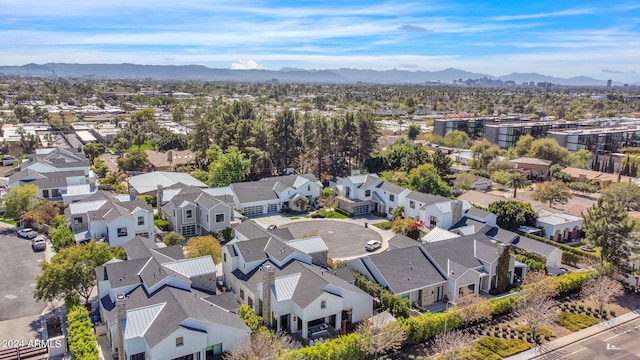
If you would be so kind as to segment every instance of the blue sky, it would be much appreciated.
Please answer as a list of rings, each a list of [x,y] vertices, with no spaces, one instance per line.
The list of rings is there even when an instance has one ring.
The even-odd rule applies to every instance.
[[[320,69],[344,67],[374,69],[440,70],[451,67],[498,76],[516,72],[534,72],[563,77],[582,75],[627,82],[640,82],[640,1],[623,0],[617,1],[462,1],[458,0],[440,1],[227,1],[193,0],[184,2],[156,0],[0,0],[0,65],[17,65],[48,62],[157,64],[161,65],[202,64],[210,67],[279,69],[285,67]]]

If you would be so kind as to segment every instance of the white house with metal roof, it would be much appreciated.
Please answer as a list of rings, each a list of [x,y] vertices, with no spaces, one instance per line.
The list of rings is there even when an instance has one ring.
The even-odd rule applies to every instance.
[[[124,245],[129,261],[113,260],[96,268],[98,287],[99,309],[106,328],[112,352],[117,353],[120,359],[209,359],[220,355],[239,342],[249,337],[251,331],[237,315],[216,305],[218,297],[225,297],[214,294],[216,281],[216,268],[210,256],[184,259],[181,249],[174,251],[175,247],[157,248],[154,242],[144,238],[137,237]]]
[[[158,187],[160,185],[165,188],[181,183],[188,186],[192,186],[200,188],[207,188],[207,185],[187,173],[158,171],[157,171],[129,177],[128,181],[129,185],[134,195],[148,194],[149,195],[155,195]]]
[[[306,339],[337,332],[345,325],[362,321],[372,315],[373,299],[357,287],[337,276],[337,272],[325,269],[328,249],[321,237],[287,240],[250,222],[244,222],[235,228],[236,238],[223,247],[223,267],[225,287],[232,289],[238,301],[255,309],[258,314],[262,315],[266,323],[278,330],[284,330]]]
[[[153,239],[155,235],[155,226],[153,220],[153,207],[140,200],[133,200],[129,194],[118,195],[103,191],[99,191],[79,202],[71,203],[64,213],[74,234],[76,242],[82,242],[87,240],[104,238],[112,247],[121,246],[136,236],[140,236]]]

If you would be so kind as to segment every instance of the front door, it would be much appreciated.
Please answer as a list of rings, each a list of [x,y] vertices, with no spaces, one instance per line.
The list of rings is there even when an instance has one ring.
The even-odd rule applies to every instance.
[[[285,333],[290,333],[291,328],[290,321],[290,314],[285,314],[287,315],[281,315],[280,318],[280,330],[287,332]]]

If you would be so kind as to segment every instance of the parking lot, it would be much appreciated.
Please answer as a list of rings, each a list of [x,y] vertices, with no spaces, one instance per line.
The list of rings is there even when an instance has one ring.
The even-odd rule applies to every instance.
[[[15,319],[40,314],[45,307],[45,303],[37,303],[33,298],[33,292],[35,285],[35,278],[40,272],[39,263],[45,260],[44,252],[34,252],[31,247],[31,240],[19,238],[16,233],[14,228],[2,227],[0,231],[0,321]]]
[[[353,222],[319,219],[315,220],[298,220],[278,227],[289,229],[293,235],[297,238],[316,236],[321,236],[329,248],[328,256],[334,259],[341,259],[350,258],[367,254],[365,247],[366,242],[370,240],[376,240],[383,241],[382,237],[375,231],[369,228],[365,228],[364,225]]]

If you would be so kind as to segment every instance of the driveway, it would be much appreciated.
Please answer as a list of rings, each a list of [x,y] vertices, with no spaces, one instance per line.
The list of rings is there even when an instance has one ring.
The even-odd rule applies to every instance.
[[[383,241],[383,237],[375,231],[370,228],[365,228],[364,224],[352,221],[344,220],[315,219],[313,220],[295,220],[292,222],[278,227],[289,229],[295,238],[302,238],[314,236],[321,236],[329,248],[328,256],[334,259],[346,259],[361,256],[367,254],[365,247],[366,242],[370,240],[376,240]]]
[[[2,226],[0,230],[0,321],[20,318],[40,314],[45,307],[45,303],[37,303],[33,298],[36,277],[41,271],[38,264],[45,260],[45,252],[34,252],[31,247],[31,241],[18,237],[14,228],[9,228]]]

